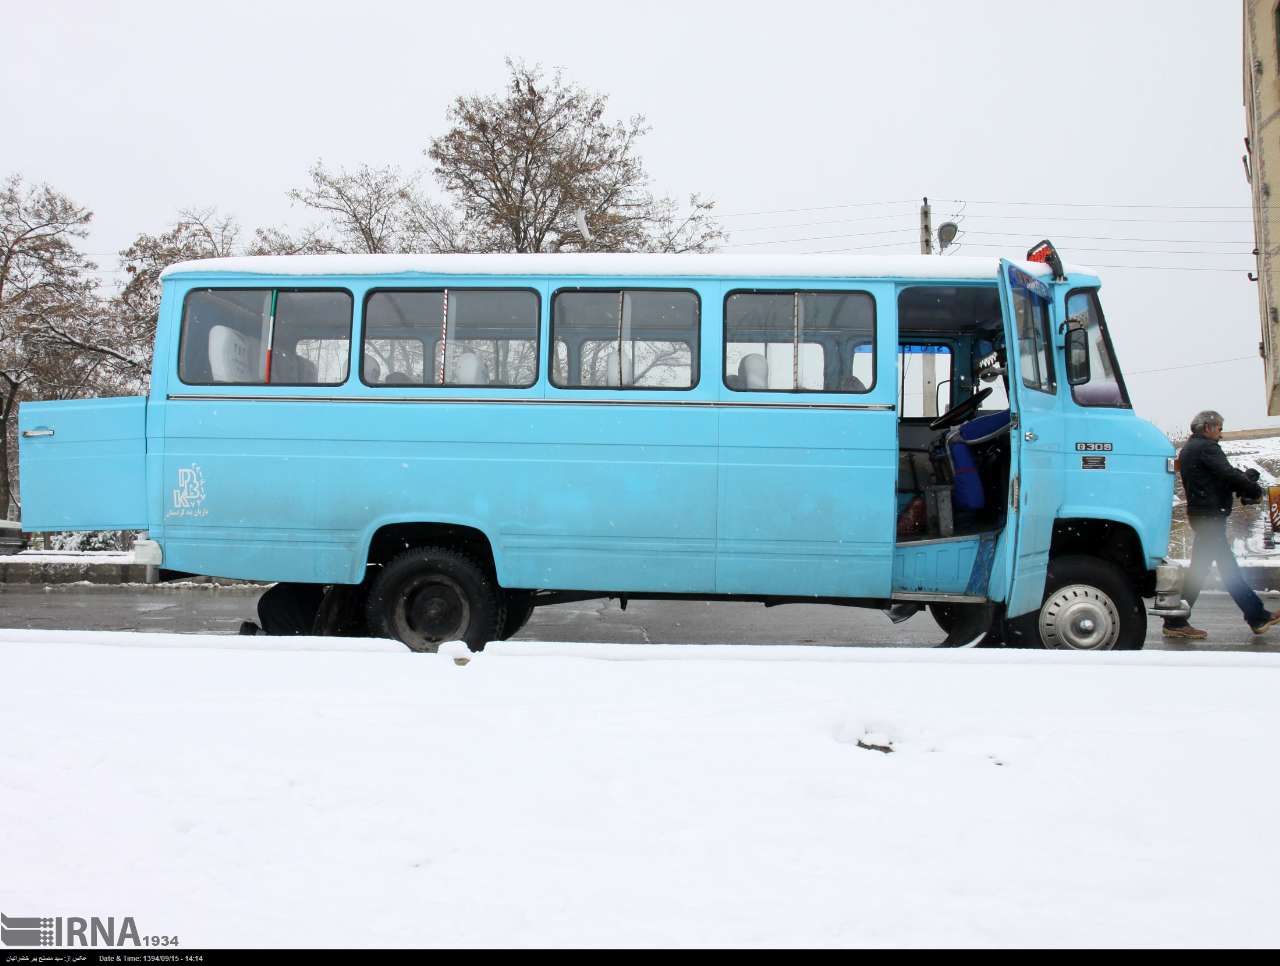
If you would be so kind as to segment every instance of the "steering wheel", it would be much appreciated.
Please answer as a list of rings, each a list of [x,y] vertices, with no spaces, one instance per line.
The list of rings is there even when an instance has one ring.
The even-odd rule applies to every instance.
[[[979,407],[984,400],[992,394],[994,387],[986,387],[951,409],[928,424],[930,430],[938,430],[958,425],[968,420]]]

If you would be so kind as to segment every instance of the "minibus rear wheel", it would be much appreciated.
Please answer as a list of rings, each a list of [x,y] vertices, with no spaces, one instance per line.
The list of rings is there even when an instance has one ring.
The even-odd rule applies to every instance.
[[[479,651],[490,641],[498,638],[505,619],[505,601],[493,580],[480,565],[463,553],[445,547],[426,547],[407,550],[386,563],[370,588],[366,611],[370,632],[375,636],[399,640],[415,651],[433,652],[446,641],[462,640],[474,651]]]
[[[1122,571],[1112,562],[1089,556],[1075,555],[1051,559],[1048,569],[1045,598],[1040,609],[1007,622],[1014,646],[1088,650],[1137,650],[1145,645],[1147,616],[1143,601]]]

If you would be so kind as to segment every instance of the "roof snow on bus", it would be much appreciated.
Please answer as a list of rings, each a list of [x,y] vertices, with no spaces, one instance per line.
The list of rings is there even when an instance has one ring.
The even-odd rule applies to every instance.
[[[784,255],[621,254],[586,253],[582,254],[451,254],[253,256],[182,261],[167,268],[161,277],[220,274],[276,276],[369,276],[414,275],[669,277],[844,278],[995,280],[999,269],[998,257],[900,255],[896,256]],[[1049,272],[1043,264],[1018,261],[1017,265],[1027,273],[1040,276]],[[1091,269],[1067,265],[1070,273],[1094,275]]]

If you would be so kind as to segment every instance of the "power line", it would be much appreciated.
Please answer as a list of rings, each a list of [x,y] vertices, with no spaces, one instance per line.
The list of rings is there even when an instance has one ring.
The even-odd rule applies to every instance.
[[[1236,274],[1244,274],[1249,270],[1245,267],[1237,268],[1223,268],[1194,266],[1166,266],[1121,264],[1092,262],[1086,267],[1093,268],[1173,271],[1196,272],[1212,272]],[[798,254],[838,254],[855,252],[863,250],[868,247],[889,247],[889,245],[881,246],[867,246],[820,250],[806,250]],[[898,245],[914,244],[906,242],[897,242],[889,244]]]
[[[1134,219],[1102,217],[1096,218],[1078,218],[1067,216],[1039,216],[1016,215],[1005,216],[971,213],[961,216],[961,220],[976,219],[1035,221],[1039,222],[1062,221],[1104,222],[1109,221],[1166,224],[1252,224],[1251,220],[1235,219]],[[747,232],[796,229],[848,224],[864,221],[910,217],[910,211],[890,215],[868,216],[776,225],[764,225],[732,228],[732,232]],[[986,234],[1007,234],[1011,237],[1025,237],[1008,233],[992,232]],[[1249,240],[1243,240],[1237,243],[1248,244]],[[1161,241],[1164,239],[1149,239],[1153,241]],[[1110,237],[1106,236],[1086,236],[1091,237]],[[1060,235],[1056,237],[1074,237]],[[1215,241],[1210,238],[1203,241]]]
[[[1125,210],[1253,210],[1255,206],[1247,204],[1205,204],[1201,203],[1065,202],[1004,201],[936,198],[935,202],[945,204],[962,204],[1013,207],[1121,209]],[[915,198],[893,201],[839,203],[801,208],[777,209],[717,214],[718,218],[732,218],[871,207],[884,207],[898,205],[914,205],[919,203]],[[1256,206],[1263,209],[1280,209],[1280,205]]]
[[[790,224],[786,225],[765,225],[730,229],[733,232],[780,231],[823,226],[824,225],[835,225],[854,224],[874,221],[895,220],[901,221],[911,216],[909,212],[904,212],[886,215],[861,216],[856,218],[840,219],[832,221]]]
[[[1235,257],[1253,257],[1253,250],[1241,251],[1220,251],[1192,249],[1114,248],[1102,248],[1086,246],[1073,247],[1071,251],[1106,253],[1130,253],[1160,255],[1201,255]],[[833,234],[829,235],[766,239],[747,242],[732,243],[724,247],[729,248],[792,244],[817,240],[833,240],[881,235],[914,233],[916,229],[898,229],[867,232]],[[1008,249],[1008,244],[987,243],[968,241],[969,246],[999,249]],[[971,235],[989,237],[994,233],[966,232],[961,235],[962,240]],[[838,251],[855,250],[860,247],[884,247],[880,246],[851,246]],[[1225,242],[1221,244],[1249,244],[1237,242]],[[1026,237],[1021,235],[1009,235],[1005,237]]]
[[[759,240],[748,242],[733,243],[723,246],[728,248],[757,246],[840,238],[848,238],[877,236],[893,234],[914,233],[917,229],[888,229],[876,231],[853,233],[828,236],[816,236],[804,238],[786,238]]]
[[[1196,238],[1190,239],[1150,238],[1101,235],[1086,236],[1070,235],[1062,235],[1055,233],[1054,239],[1078,240],[1184,244],[1253,244],[1252,240],[1229,240]],[[970,231],[966,230],[962,234],[986,237],[999,237],[1024,240],[1027,236],[1023,233],[983,231],[979,230]]]
[[[1085,202],[1060,202],[996,201],[985,201],[962,199],[937,199],[938,203],[984,205],[1018,207],[1074,207],[1097,208],[1143,209],[1202,210],[1241,209],[1252,209],[1254,205],[1230,204],[1217,205],[1170,203],[1107,203]],[[1279,206],[1259,206],[1267,208]]]
[[[804,208],[779,209],[759,211],[720,214],[715,217],[722,218],[750,217],[777,214],[786,214],[851,208],[902,205],[913,205],[919,203],[912,199],[900,201],[864,202],[835,204]]]
[[[1170,371],[1209,366],[1252,360],[1260,360],[1257,355],[1247,356],[1181,365],[1158,368],[1124,373],[1126,379],[1132,376],[1158,373]]]
[[[1093,208],[1130,210],[1135,209],[1158,210],[1252,210],[1256,206],[1245,204],[1141,203],[1125,202],[1044,202],[977,200],[936,198],[935,203],[1017,207],[1034,207]],[[881,207],[897,205],[914,205],[919,203],[916,198],[893,201],[840,203],[801,208],[779,209],[718,214],[718,218],[733,218],[869,207]],[[1280,205],[1257,206],[1264,209],[1276,208],[1280,209]]]
[[[1253,224],[1252,219],[1195,219],[1173,218],[1141,218],[1102,216],[1088,217],[1061,215],[993,215],[982,213],[966,214],[966,221],[970,218],[997,221],[1034,221],[1042,223],[1047,222],[1079,222],[1096,223],[1100,222],[1131,223],[1185,224]]]
[[[909,211],[890,215],[874,216],[866,216],[862,217],[780,225],[767,225],[732,228],[733,233],[776,230],[786,230],[834,225],[850,224],[862,221],[881,220],[892,218],[908,218],[914,216]]]
[[[1232,252],[1182,249],[1115,248],[1072,247],[1068,253],[1073,252],[1128,253],[1164,255],[1207,255],[1229,257],[1253,257],[1253,250]],[[970,242],[968,244],[972,247],[979,247],[1003,249],[1009,246],[993,243]]]

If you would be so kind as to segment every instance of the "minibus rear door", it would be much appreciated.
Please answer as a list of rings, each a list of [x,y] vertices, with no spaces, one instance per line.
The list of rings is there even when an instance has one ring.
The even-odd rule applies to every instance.
[[[146,497],[146,397],[135,397],[22,403],[19,412],[20,484],[23,529],[28,532],[148,529]]]
[[[1010,405],[1015,415],[1011,437],[1011,470],[1009,511],[1006,527],[1006,556],[1008,578],[1007,615],[1013,617],[1039,609],[1043,598],[1054,524],[1065,494],[1062,467],[1063,426],[1054,361],[1056,321],[1052,288],[1048,281],[1032,275],[1007,260],[1000,260],[999,282],[1005,322]]]

